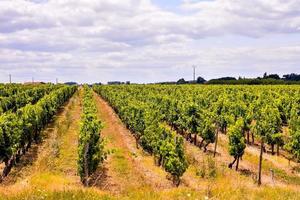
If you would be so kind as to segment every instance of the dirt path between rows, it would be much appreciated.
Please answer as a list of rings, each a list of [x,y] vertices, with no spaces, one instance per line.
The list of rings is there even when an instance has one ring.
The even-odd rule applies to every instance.
[[[217,157],[213,158],[213,145],[208,146],[208,151],[204,154],[203,150],[193,144],[190,143],[186,141],[185,144],[186,154],[194,160],[196,164],[194,165],[199,165],[199,163],[203,163],[210,156],[215,160],[215,162],[219,167],[222,166],[228,170],[230,170],[227,166],[233,159],[224,148],[218,146],[217,153],[218,151]],[[256,173],[256,165],[245,160],[241,160],[239,164],[239,169],[237,173],[234,175],[238,176],[241,174],[249,177],[250,178],[248,183],[246,183],[250,186],[254,186],[254,177]],[[263,173],[262,176],[263,184],[266,185],[274,185],[274,183],[269,175]],[[281,186],[285,185],[285,184],[281,182],[276,180],[276,184],[277,186]],[[234,165],[232,170],[231,170],[234,174],[235,172],[235,165]],[[198,167],[200,166],[195,166]]]
[[[299,164],[295,163],[294,161],[290,161],[290,162],[285,158],[283,156],[271,155],[268,153],[264,153],[263,155],[263,159],[269,162],[274,166],[272,167],[282,170],[290,176],[296,176],[294,177],[300,176],[300,174],[296,172],[293,172],[292,168],[298,166],[299,168]],[[260,151],[259,147],[255,146],[247,145],[245,152],[246,157],[249,156],[254,156],[257,158],[259,157]],[[223,134],[219,134],[219,138],[220,142],[228,144],[228,140],[227,136]]]
[[[281,155],[277,156],[278,155],[272,155],[269,153],[264,153],[263,155],[264,159],[265,159],[271,162],[276,167],[282,169],[287,173],[296,175],[300,177],[300,172],[294,171],[293,168],[300,167],[300,164],[295,162],[296,161],[290,161]],[[246,148],[246,152],[249,153],[258,157],[260,153],[260,150],[258,146],[254,146],[248,145]]]
[[[73,97],[64,105],[56,116],[53,122],[43,131],[44,138],[42,144],[35,145],[23,159],[20,164],[12,172],[0,188],[0,192],[8,195],[26,190],[33,190],[39,188],[42,190],[63,190],[81,187],[81,183],[77,174],[77,145],[80,121],[81,107],[81,91],[75,93]]]
[[[254,183],[257,178],[258,160],[259,155],[257,153],[254,148],[248,149],[247,146],[244,159],[240,161],[238,173],[245,176],[250,178],[250,182]],[[226,167],[234,158],[229,155],[227,147],[228,140],[224,134],[219,134],[219,141],[217,149],[217,155],[215,159],[217,163]],[[198,163],[203,162],[204,158],[209,155],[213,155],[214,144],[209,145],[207,149],[208,149],[208,153],[203,153],[203,150],[201,150],[193,144],[186,142],[186,150],[187,154],[191,157]],[[284,186],[293,185],[298,188],[298,186],[285,181],[278,177],[275,172],[273,181],[271,177],[271,172],[267,169],[263,168],[262,173],[262,179],[263,185],[274,186]],[[291,177],[297,177],[297,175],[289,172],[281,164],[277,164],[273,166],[271,165],[274,161],[270,163],[265,163],[271,159],[269,155],[265,154],[263,158],[267,160],[263,162],[263,166],[264,165],[270,166],[270,168],[283,170]],[[234,164],[232,171],[236,170]],[[249,184],[252,185],[254,184]]]
[[[99,117],[104,125],[101,135],[107,140],[107,148],[116,150],[113,154],[109,156],[108,160],[103,164],[103,170],[105,174],[98,185],[101,189],[108,190],[113,193],[119,194],[127,191],[148,189],[153,190],[160,190],[174,187],[171,182],[166,178],[167,174],[162,168],[155,166],[154,161],[152,156],[148,155],[139,148],[137,150],[135,140],[130,131],[124,126],[119,118],[112,108],[98,95],[94,92],[94,98],[97,106]]]

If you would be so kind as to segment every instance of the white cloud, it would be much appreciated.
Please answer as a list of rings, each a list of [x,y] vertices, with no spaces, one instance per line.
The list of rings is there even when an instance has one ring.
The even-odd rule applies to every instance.
[[[0,70],[5,72],[16,70],[33,72],[53,77],[63,73],[79,81],[91,81],[127,78],[134,78],[141,81],[141,77],[133,76],[135,70],[144,76],[144,81],[152,81],[168,79],[168,74],[163,74],[168,68],[171,79],[177,79],[179,75],[187,76],[190,70],[188,66],[195,64],[199,65],[199,72],[209,77],[214,77],[217,71],[220,75],[228,73],[253,74],[263,71],[285,72],[280,67],[287,65],[286,71],[297,72],[300,61],[298,57],[300,42],[292,45],[269,47],[251,45],[249,37],[263,42],[263,38],[272,37],[276,34],[285,34],[287,39],[292,34],[300,34],[300,0],[264,0],[242,1],[226,0],[204,1],[191,1],[185,0],[180,6],[181,12],[173,12],[164,10],[149,0],[17,0],[1,0],[0,5]],[[243,38],[235,47],[229,47],[227,42],[222,43],[222,38],[227,35],[239,35]],[[213,37],[221,41],[218,46],[210,47],[206,44],[204,49],[202,43],[206,43]],[[102,72],[102,78],[92,71]],[[7,75],[0,75],[0,80],[5,80]]]

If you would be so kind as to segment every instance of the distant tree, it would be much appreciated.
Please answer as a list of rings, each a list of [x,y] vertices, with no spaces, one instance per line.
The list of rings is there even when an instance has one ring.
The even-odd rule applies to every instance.
[[[217,80],[238,80],[234,77],[220,77],[222,78],[218,78]]]
[[[271,74],[267,75],[266,72],[263,77],[263,79],[274,79],[279,80],[280,78],[281,77],[277,74]]]
[[[182,78],[178,80],[177,83],[178,84],[186,84],[186,82],[184,78]]]
[[[289,74],[283,75],[284,80],[289,81],[300,81],[300,73],[299,75],[294,73]]]
[[[272,74],[268,75],[268,78],[270,78],[278,80],[280,79],[280,76],[277,74]]]
[[[203,78],[199,76],[196,81],[197,84],[202,84],[206,82],[207,81]]]
[[[268,78],[267,77],[267,73],[265,72],[263,76],[264,79]]]
[[[63,84],[70,85],[77,85],[77,83],[75,82],[66,82]]]
[[[206,84],[220,84],[239,85],[266,85],[293,84],[299,84],[300,79],[300,75],[292,73],[293,74],[287,74],[282,77],[284,78],[282,78],[277,74],[269,74],[269,75],[265,72],[262,77],[252,78],[247,78],[239,76],[238,79],[237,79],[233,77],[223,77],[215,79],[212,79],[206,82]]]

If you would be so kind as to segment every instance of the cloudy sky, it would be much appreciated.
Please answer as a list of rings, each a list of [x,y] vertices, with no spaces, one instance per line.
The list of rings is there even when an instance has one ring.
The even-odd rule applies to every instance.
[[[300,74],[300,0],[0,0],[0,82],[8,82],[8,74],[12,74],[13,81],[21,82],[31,80],[31,76],[40,81],[54,81],[57,77],[59,81],[96,82],[105,82],[110,80],[133,81],[138,83],[176,80],[182,77],[186,79],[192,79],[192,64],[197,66],[197,75],[202,76],[207,79],[223,76],[239,76],[253,77],[260,76],[265,72],[283,74],[294,72]]]

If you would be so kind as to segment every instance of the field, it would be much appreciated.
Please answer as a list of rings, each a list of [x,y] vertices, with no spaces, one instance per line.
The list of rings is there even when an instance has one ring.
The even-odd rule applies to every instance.
[[[31,85],[7,84],[0,87],[0,199],[200,199],[300,199],[300,87],[296,85],[258,86],[194,85],[155,85],[81,86],[51,85],[53,84]]]

